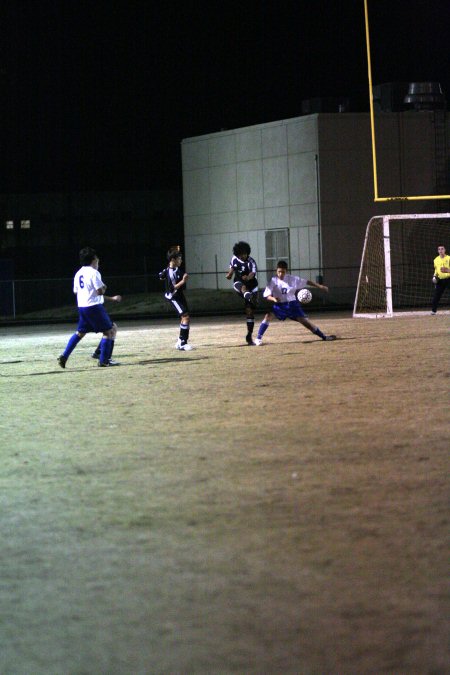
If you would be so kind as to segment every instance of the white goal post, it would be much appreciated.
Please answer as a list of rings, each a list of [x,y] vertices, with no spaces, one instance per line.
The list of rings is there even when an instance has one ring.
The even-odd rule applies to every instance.
[[[431,309],[433,266],[433,261],[437,254],[437,245],[444,245],[450,252],[450,213],[383,215],[372,217],[367,226],[353,312],[353,317],[372,318],[381,318],[404,314],[429,313]],[[443,296],[439,308],[447,312],[450,307],[450,298]]]

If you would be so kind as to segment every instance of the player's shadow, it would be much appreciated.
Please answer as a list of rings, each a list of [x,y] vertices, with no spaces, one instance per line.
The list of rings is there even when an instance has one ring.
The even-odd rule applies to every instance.
[[[162,358],[154,359],[149,359],[136,362],[138,363],[128,364],[132,366],[141,365],[151,365],[163,363],[175,363],[179,364],[181,363],[185,364],[203,360],[210,358],[206,356],[194,357],[189,357],[186,359],[181,358],[179,357]]]
[[[165,363],[169,363],[186,364],[210,358],[206,356],[202,356],[200,357],[190,357],[185,359],[178,357],[152,359],[144,360],[126,364],[120,364],[119,368],[124,368],[137,366],[154,365]],[[92,366],[90,367],[63,369],[55,369],[48,371],[41,371],[29,373],[10,374],[0,373],[0,377],[9,378],[19,378],[49,375],[62,375],[65,373],[73,373],[92,372],[95,370]],[[23,363],[23,361],[15,361],[7,363]],[[97,371],[103,371],[103,368],[97,368]]]
[[[320,344],[324,342],[334,342],[348,340],[356,340],[360,338],[356,337],[336,337],[336,339],[332,341],[327,341],[320,339],[315,338],[315,339],[306,340],[302,340],[301,343],[304,344]]]
[[[202,345],[205,347],[216,349],[228,349],[245,348],[254,347],[257,345],[249,345],[245,343],[246,344],[230,345],[224,345],[208,344]]]
[[[1,377],[10,378],[26,378],[35,376],[52,375],[58,375],[63,373],[63,369],[58,369],[60,370],[42,371],[30,373],[10,374],[6,375],[2,373],[0,375]],[[70,372],[74,373],[92,371],[92,369],[88,368],[78,368],[66,372]]]
[[[278,342],[274,341],[270,341],[264,342],[258,349],[259,352],[261,348],[272,347],[274,346],[278,348],[284,345],[294,344],[298,345],[311,344],[320,344],[326,342],[316,337],[312,339],[308,340],[303,339],[286,341]],[[202,346],[206,347],[211,347],[215,349],[229,349],[255,347],[258,345],[238,344],[240,345],[218,345],[211,344]],[[358,337],[338,337],[332,342],[347,340],[358,340]]]

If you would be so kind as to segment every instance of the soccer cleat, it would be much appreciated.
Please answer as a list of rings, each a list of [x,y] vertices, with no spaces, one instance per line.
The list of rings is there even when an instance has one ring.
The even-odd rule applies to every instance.
[[[91,356],[94,359],[98,360],[100,356],[100,351],[94,351]]]
[[[255,344],[253,340],[252,336],[249,332],[246,337],[246,341],[249,346],[254,346]]]
[[[335,335],[328,335],[323,339],[326,341],[332,341],[337,339],[337,336]]]
[[[60,367],[64,369],[67,361],[67,359],[64,355],[60,355],[57,360]]]
[[[99,367],[109,367],[118,366],[121,364],[118,362],[114,361],[110,359],[107,363],[103,363],[99,361],[98,364]]]
[[[257,337],[255,340],[255,345],[258,346],[262,346],[263,342],[262,339]]]
[[[95,352],[91,355],[93,359],[98,360],[99,360],[100,356],[100,354]],[[110,358],[109,361],[110,365],[119,365],[119,363]]]
[[[435,311],[431,311],[431,316],[436,316],[437,313]]]
[[[182,351],[190,351],[195,348],[194,347],[186,343],[182,343],[180,338],[179,338],[175,346],[176,349]]]

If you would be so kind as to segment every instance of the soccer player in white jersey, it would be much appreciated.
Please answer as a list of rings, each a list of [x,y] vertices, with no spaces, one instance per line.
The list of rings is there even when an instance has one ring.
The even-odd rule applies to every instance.
[[[98,365],[102,367],[117,365],[111,358],[118,326],[112,322],[103,305],[105,298],[119,303],[122,299],[121,295],[105,296],[106,287],[98,270],[99,264],[99,259],[94,249],[87,247],[80,250],[80,262],[82,266],[74,276],[73,290],[77,297],[79,320],[77,330],[70,338],[64,351],[58,358],[59,365],[64,369],[70,355],[82,338],[89,332],[102,332],[103,336],[100,345],[100,356]]]
[[[259,328],[256,340],[256,345],[261,346],[263,342],[262,339],[264,334],[268,328],[270,322],[274,314],[279,320],[283,321],[287,318],[299,322],[309,330],[323,340],[329,341],[337,339],[335,335],[326,335],[317,327],[308,320],[305,314],[301,304],[297,299],[297,292],[303,288],[310,286],[315,287],[321,290],[328,292],[328,287],[306,279],[287,274],[288,267],[285,261],[281,260],[277,262],[276,276],[271,279],[263,294],[266,299],[274,303],[272,310],[266,314]]]
[[[239,241],[233,247],[233,256],[230,261],[229,270],[226,275],[226,279],[230,279],[234,276],[233,288],[244,300],[245,306],[246,322],[247,330],[246,341],[248,345],[254,345],[252,334],[254,327],[254,310],[257,304],[258,283],[257,278],[257,267],[255,259],[250,256],[251,250],[250,245],[244,241]]]

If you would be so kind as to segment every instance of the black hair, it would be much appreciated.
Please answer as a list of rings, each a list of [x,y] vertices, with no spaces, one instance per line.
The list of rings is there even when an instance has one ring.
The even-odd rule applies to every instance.
[[[84,247],[86,248],[81,249],[79,253],[80,262],[82,266],[86,266],[90,265],[93,260],[93,259],[97,257],[97,253],[96,252],[93,248],[89,247]]]
[[[181,256],[182,256],[181,250],[181,246],[177,245],[175,246],[171,246],[168,251],[167,254],[167,260],[169,261],[173,259],[175,259]]]
[[[236,243],[235,243],[233,247],[233,254],[238,257],[239,257],[239,255],[244,253],[245,254],[250,255],[251,251],[250,245],[246,242],[244,241],[240,241]]]
[[[284,260],[279,260],[277,263],[276,268],[288,269],[288,265],[286,261]]]

